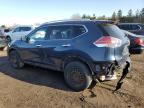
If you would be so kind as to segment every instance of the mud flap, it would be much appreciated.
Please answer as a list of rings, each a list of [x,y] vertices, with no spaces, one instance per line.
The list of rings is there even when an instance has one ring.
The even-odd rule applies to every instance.
[[[116,90],[115,88],[114,92],[119,90],[120,89],[121,89],[123,82],[123,81],[129,72],[130,71],[131,63],[128,61],[126,61],[126,64],[123,70],[122,75],[118,82],[117,81]]]

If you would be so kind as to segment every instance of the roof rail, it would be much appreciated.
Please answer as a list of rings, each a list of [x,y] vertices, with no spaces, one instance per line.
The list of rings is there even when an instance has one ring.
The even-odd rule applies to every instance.
[[[41,24],[43,25],[44,24],[48,24],[61,22],[68,21],[92,21],[89,19],[67,19],[65,20],[59,20],[51,21]]]

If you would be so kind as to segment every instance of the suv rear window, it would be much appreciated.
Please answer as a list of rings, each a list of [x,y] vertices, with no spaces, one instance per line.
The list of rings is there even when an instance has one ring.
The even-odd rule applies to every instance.
[[[102,31],[104,36],[111,36],[119,38],[121,38],[125,35],[122,31],[122,30],[119,29],[116,25],[110,24],[101,24],[100,27]]]

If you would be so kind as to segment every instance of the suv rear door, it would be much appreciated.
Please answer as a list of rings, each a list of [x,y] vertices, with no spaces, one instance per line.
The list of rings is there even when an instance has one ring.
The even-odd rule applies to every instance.
[[[82,26],[76,25],[72,25],[68,24],[70,25],[59,25],[55,26],[49,25],[48,28],[47,41],[42,43],[42,47],[44,54],[43,64],[46,64],[46,66],[50,65],[50,68],[54,68],[58,70],[59,70],[61,65],[62,60],[62,56],[63,57],[68,54],[71,54],[71,52],[73,49],[73,38],[74,38],[84,33],[85,31],[84,27]]]
[[[48,67],[53,69],[54,67],[54,69],[59,70],[61,63],[61,59],[59,58],[63,57],[63,54],[72,47],[71,40],[69,39],[67,39],[69,34],[70,37],[72,28],[71,26],[48,26],[48,29],[46,41],[42,43],[41,44],[42,48],[41,46],[42,51],[44,54],[42,61],[43,64]],[[70,33],[67,34],[67,32],[68,32]]]

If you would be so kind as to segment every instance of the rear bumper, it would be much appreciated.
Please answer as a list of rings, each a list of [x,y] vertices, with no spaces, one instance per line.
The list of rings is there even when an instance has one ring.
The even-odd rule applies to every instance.
[[[125,65],[126,67],[126,62],[129,62],[131,66],[131,60],[129,56],[125,56],[121,59],[116,61],[98,62],[94,63],[91,67],[93,70],[94,75],[96,75],[98,77],[109,74],[113,74],[113,71],[119,69],[124,69]]]
[[[139,54],[143,53],[144,49],[144,46],[137,46],[139,47],[131,48],[130,49],[130,53],[133,54]]]

